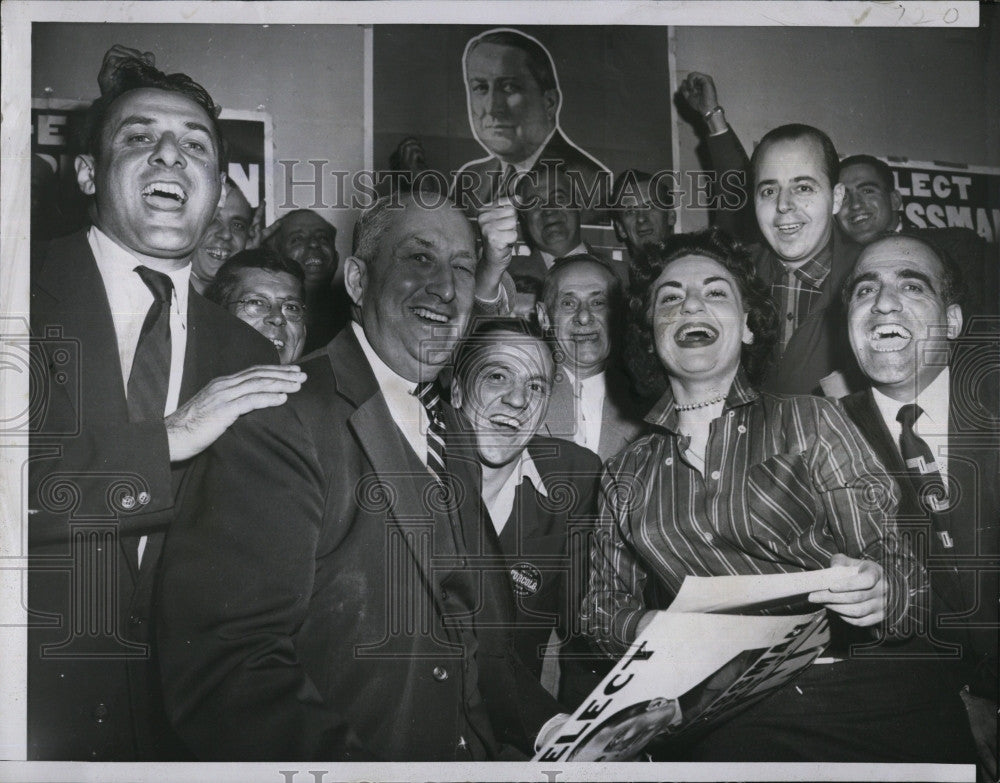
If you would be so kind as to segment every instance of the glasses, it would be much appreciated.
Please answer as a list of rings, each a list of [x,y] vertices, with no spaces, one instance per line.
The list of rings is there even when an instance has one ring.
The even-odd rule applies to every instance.
[[[266,299],[259,297],[249,297],[228,303],[240,305],[245,312],[252,317],[259,318],[268,317],[273,311],[275,304]],[[301,302],[293,300],[286,300],[277,305],[285,319],[292,322],[298,322],[304,319],[307,307]]]

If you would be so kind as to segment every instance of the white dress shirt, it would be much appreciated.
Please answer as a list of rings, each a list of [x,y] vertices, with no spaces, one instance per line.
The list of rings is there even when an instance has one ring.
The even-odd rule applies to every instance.
[[[539,494],[548,498],[548,493],[536,466],[526,448],[521,453],[516,465],[498,491],[494,494],[487,491],[484,484],[483,500],[498,535],[502,532],[510,516],[514,503],[517,488],[524,480],[528,480]],[[484,476],[492,469],[487,466],[483,466]]]
[[[574,432],[574,442],[597,453],[599,444],[603,419],[603,410],[606,394],[606,375],[603,371],[583,380],[578,381],[570,370],[564,369],[571,386],[577,405],[578,422]]]
[[[96,226],[91,226],[87,237],[105,287],[117,339],[123,387],[127,393],[128,382],[143,323],[154,296],[135,270],[142,262],[99,230]],[[164,416],[171,414],[178,406],[186,350],[188,293],[191,268],[189,264],[180,269],[166,273],[173,284],[170,312],[171,361]]]
[[[427,441],[426,436],[428,420],[424,406],[413,393],[417,384],[401,377],[385,364],[373,349],[362,328],[356,321],[352,321],[351,326],[368,361],[394,421],[422,463],[427,467]]]
[[[924,412],[914,423],[914,433],[927,443],[943,476],[948,472],[948,417],[950,402],[950,370],[946,367],[926,388],[919,393],[914,401]],[[901,407],[906,404],[893,399],[873,388],[873,398],[898,450],[902,426],[896,418]]]
[[[539,250],[539,253],[547,269],[551,268],[557,258],[563,258],[569,256],[581,254],[590,254],[590,251],[586,245],[581,241],[579,244],[567,253],[557,257],[550,254],[543,250]]]

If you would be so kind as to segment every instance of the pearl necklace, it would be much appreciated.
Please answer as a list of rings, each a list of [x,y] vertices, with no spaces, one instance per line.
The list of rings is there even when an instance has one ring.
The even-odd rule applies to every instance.
[[[725,394],[700,402],[681,405],[675,404],[675,410],[679,412],[694,410],[710,406],[722,402],[726,399],[726,395]]]

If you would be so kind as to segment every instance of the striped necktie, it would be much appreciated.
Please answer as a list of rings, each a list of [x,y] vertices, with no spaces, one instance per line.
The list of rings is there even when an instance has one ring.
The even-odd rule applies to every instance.
[[[170,371],[171,351],[169,313],[173,286],[169,276],[144,266],[138,266],[134,269],[154,296],[142,326],[127,386],[127,400],[130,422],[160,420],[164,418]]]
[[[939,511],[947,507],[947,488],[928,444],[914,432],[914,423],[924,412],[919,406],[913,403],[901,406],[896,419],[902,425],[899,439],[900,449],[910,478],[921,504],[929,513],[936,536],[944,550],[953,548],[954,542]]]
[[[445,425],[441,409],[441,396],[434,381],[426,381],[417,384],[413,392],[424,406],[428,416],[427,439],[427,466],[438,481],[443,486],[447,486],[447,474],[445,464],[445,447],[444,443]]]

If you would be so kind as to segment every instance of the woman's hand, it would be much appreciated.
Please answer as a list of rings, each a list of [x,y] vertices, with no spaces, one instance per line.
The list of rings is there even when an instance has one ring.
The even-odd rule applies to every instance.
[[[835,554],[830,562],[830,566],[857,566],[857,572],[848,576],[835,588],[809,593],[808,600],[813,603],[822,604],[828,609],[837,613],[849,624],[861,627],[872,626],[884,621],[887,592],[887,586],[881,565],[874,561],[851,558],[841,554]]]

